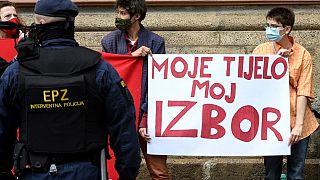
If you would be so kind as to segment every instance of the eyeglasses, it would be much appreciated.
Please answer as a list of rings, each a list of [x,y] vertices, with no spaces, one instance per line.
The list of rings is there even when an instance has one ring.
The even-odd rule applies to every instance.
[[[284,27],[282,25],[276,24],[270,24],[266,23],[264,26],[265,29],[270,28],[273,30],[277,29],[282,30]]]

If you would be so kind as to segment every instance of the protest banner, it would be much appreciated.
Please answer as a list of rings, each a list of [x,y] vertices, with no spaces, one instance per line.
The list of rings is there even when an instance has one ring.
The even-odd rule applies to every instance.
[[[149,56],[148,73],[148,132],[151,137],[151,141],[148,145],[148,154],[200,156],[250,156],[273,155],[290,155],[290,148],[287,143],[290,135],[289,73],[287,59],[276,55],[268,55],[206,54],[176,54],[158,55]]]

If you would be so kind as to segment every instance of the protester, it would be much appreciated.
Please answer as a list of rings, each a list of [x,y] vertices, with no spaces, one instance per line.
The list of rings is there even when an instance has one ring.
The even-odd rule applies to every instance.
[[[266,17],[266,38],[271,42],[264,43],[258,46],[254,49],[253,54],[278,54],[285,57],[288,57],[289,65],[290,102],[290,110],[291,118],[290,122],[291,126],[291,135],[289,140],[289,144],[291,147],[291,155],[287,156],[287,173],[288,179],[304,179],[304,171],[305,161],[309,139],[311,134],[318,128],[318,123],[311,110],[310,103],[314,98],[313,68],[312,63],[311,56],[307,50],[302,46],[294,41],[294,37],[290,36],[290,32],[292,31],[295,19],[295,15],[292,10],[281,7],[270,9]],[[283,161],[283,156],[264,156],[265,174],[265,180],[271,180],[280,179]]]
[[[0,179],[13,179],[11,172],[14,158],[14,172],[20,179],[29,180],[61,180],[98,180],[102,178],[101,174],[100,157],[101,150],[107,146],[107,131],[110,136],[110,146],[114,151],[117,159],[116,168],[120,179],[132,180],[136,179],[141,160],[139,148],[138,137],[135,126],[135,111],[132,98],[126,86],[112,66],[101,58],[101,54],[92,50],[79,46],[74,37],[74,21],[78,13],[78,7],[70,0],[42,0],[37,2],[34,9],[35,25],[29,34],[29,38],[22,40],[17,47],[18,54],[17,60],[8,67],[1,78],[0,89]],[[20,130],[20,141],[16,142],[16,130],[19,126]]]
[[[22,22],[17,13],[14,3],[13,3],[9,1],[4,1],[6,2],[0,2],[0,13],[1,21],[4,22],[12,22],[16,24],[17,26],[22,26]],[[0,38],[18,38],[19,36],[19,31],[16,29],[18,28],[11,29],[1,29],[0,27]]]
[[[144,0],[117,0],[115,5],[116,13],[115,25],[118,29],[106,35],[101,41],[103,51],[105,52],[117,54],[131,54],[134,56],[141,56],[145,57],[143,62],[142,79],[141,105],[139,111],[139,120],[141,122],[142,116],[146,117],[147,109],[147,100],[146,96],[147,92],[147,63],[148,59],[147,55],[151,53],[160,54],[165,54],[165,43],[163,38],[156,34],[146,29],[141,23],[145,18],[147,11],[146,5]],[[153,179],[171,179],[166,163],[167,159],[167,156],[161,155],[148,155],[146,150],[147,146],[146,141],[140,135],[140,145],[150,174]],[[143,130],[146,131],[145,127]]]
[[[24,34],[17,30],[17,27],[22,26],[21,20],[18,16],[15,6],[12,2],[8,1],[3,1],[5,2],[0,2],[0,48],[1,46],[0,53],[0,76],[13,59],[16,54],[14,47],[20,37],[19,34],[21,34],[21,38]],[[3,24],[7,22],[13,23],[9,26],[8,24]]]

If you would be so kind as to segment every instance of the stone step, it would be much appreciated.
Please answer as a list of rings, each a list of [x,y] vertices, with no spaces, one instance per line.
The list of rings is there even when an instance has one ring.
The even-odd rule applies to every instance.
[[[214,157],[210,158],[206,157],[178,157],[168,156],[168,166],[170,171],[172,175],[172,180],[262,180],[264,172],[263,162],[263,158],[259,157]],[[305,176],[305,180],[320,180],[320,159],[306,159]],[[140,173],[138,179],[146,180],[151,179],[147,170],[144,159],[141,166]]]

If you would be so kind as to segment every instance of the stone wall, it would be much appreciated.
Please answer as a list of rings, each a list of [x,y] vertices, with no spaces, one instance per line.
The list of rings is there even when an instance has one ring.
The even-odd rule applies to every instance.
[[[266,41],[264,32],[265,16],[267,12],[273,6],[246,6],[224,7],[219,6],[205,7],[182,7],[149,7],[146,19],[142,22],[146,27],[164,37],[166,41],[166,48],[168,53],[250,53],[255,46]],[[319,15],[320,6],[315,5],[313,6],[289,6],[296,14],[296,22],[292,35],[296,37],[296,41],[307,48],[313,57],[315,80],[315,90],[317,97],[320,96],[320,66],[319,62],[320,54],[318,42],[320,32]],[[115,16],[113,7],[89,8],[82,7],[81,12],[77,20],[77,39],[83,45],[99,50],[101,38],[110,31],[114,29],[114,20]],[[318,97],[314,103],[314,107],[320,109],[320,103]]]
[[[266,41],[263,25],[265,24],[265,14],[274,6],[234,6],[188,7],[176,6],[178,7],[162,7],[153,6],[148,9],[147,18],[142,22],[147,28],[157,33],[165,38],[167,53],[228,53],[247,54],[251,52],[255,46]],[[224,158],[215,157],[211,158],[169,157],[169,166],[174,175],[174,179],[261,179],[263,175],[263,166],[261,158],[240,158],[236,157]],[[318,44],[320,40],[320,6],[316,5],[300,6],[287,6],[293,9],[296,14],[296,21],[293,34],[296,38],[296,41],[308,49],[313,57],[315,85],[315,93],[317,97],[313,105],[320,112],[320,45]],[[113,7],[81,7],[79,15],[76,20],[77,31],[76,38],[80,44],[97,50],[101,50],[100,41],[103,36],[114,29],[114,21],[115,15]],[[320,179],[319,172],[319,144],[320,136],[318,131],[312,137],[309,149],[306,173],[306,179]],[[32,21],[31,9],[27,8],[22,10],[25,22],[28,24]],[[147,176],[144,166],[140,178],[144,180]],[[221,171],[227,172],[224,175]]]

